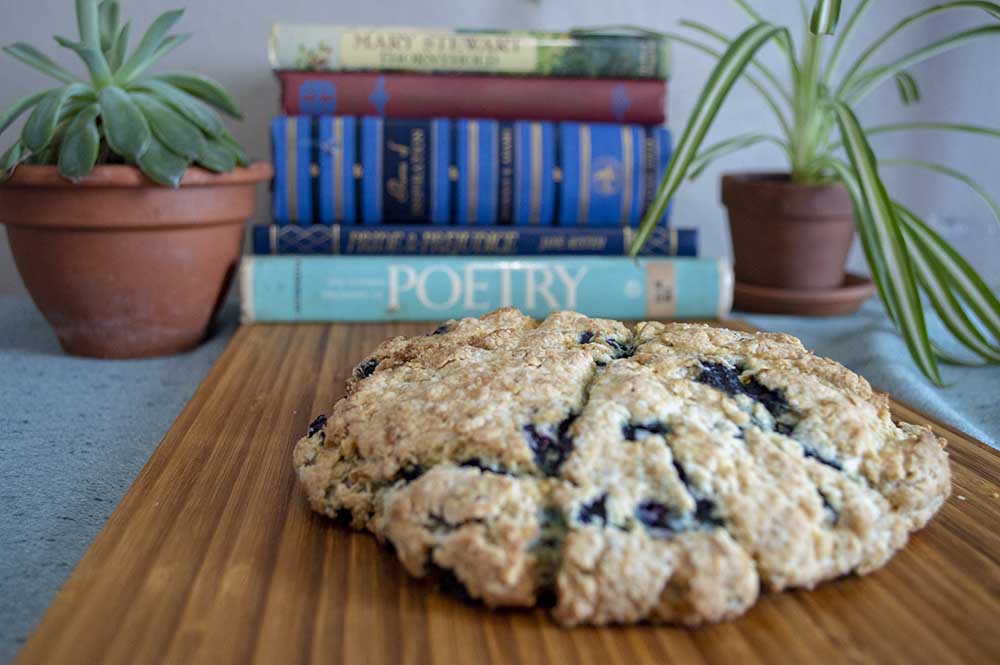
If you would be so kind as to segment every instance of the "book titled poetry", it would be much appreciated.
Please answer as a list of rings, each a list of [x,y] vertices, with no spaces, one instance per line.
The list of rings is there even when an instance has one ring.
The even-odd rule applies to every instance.
[[[512,306],[539,319],[556,310],[575,310],[590,316],[632,319],[716,318],[726,315],[731,308],[733,284],[731,268],[726,260],[684,258],[568,257],[544,258],[357,256],[255,256],[243,258],[240,275],[242,320],[247,322],[439,320],[481,315],[499,307]]]

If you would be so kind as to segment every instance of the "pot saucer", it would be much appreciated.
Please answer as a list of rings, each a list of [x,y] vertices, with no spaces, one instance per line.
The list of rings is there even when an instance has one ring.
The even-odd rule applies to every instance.
[[[847,272],[843,285],[829,289],[787,289],[746,284],[737,281],[734,286],[734,309],[750,312],[807,316],[829,316],[850,314],[858,310],[862,304],[876,293],[876,286],[870,278]]]

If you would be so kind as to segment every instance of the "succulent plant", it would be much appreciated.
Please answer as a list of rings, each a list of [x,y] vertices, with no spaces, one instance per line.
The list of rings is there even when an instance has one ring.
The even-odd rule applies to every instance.
[[[156,183],[177,187],[187,167],[193,163],[220,173],[248,163],[245,152],[225,128],[217,109],[235,118],[242,117],[233,99],[218,83],[206,77],[189,73],[146,74],[150,66],[189,38],[188,34],[167,34],[183,15],[183,10],[167,11],[154,20],[131,53],[127,51],[131,24],[119,22],[120,7],[118,0],[75,0],[80,41],[55,36],[56,43],[75,52],[86,65],[88,79],[77,77],[29,44],[19,42],[2,48],[7,54],[61,82],[62,86],[44,90],[23,98],[0,115],[0,134],[23,114],[31,110],[19,138],[0,158],[0,178],[5,177],[19,164],[57,164],[61,175],[76,180],[88,174],[96,164],[134,164]]]

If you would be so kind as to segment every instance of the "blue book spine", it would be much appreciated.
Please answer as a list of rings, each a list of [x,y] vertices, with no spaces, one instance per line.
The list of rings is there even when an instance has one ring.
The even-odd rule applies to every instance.
[[[544,226],[637,226],[651,201],[671,155],[670,132],[664,127],[595,123],[477,120],[356,118],[348,116],[280,116],[272,122],[275,170],[274,193],[274,220],[280,224],[407,222],[429,224]],[[669,222],[666,213],[660,223]]]
[[[253,228],[253,253],[259,255],[291,254],[304,255],[499,255],[516,256],[545,255],[600,255],[623,256],[630,247],[635,234],[634,229],[626,227],[565,228],[561,227],[504,226],[460,227],[456,226],[386,225],[338,225],[301,226],[258,225]],[[640,254],[652,256],[697,256],[698,229],[681,229],[659,226],[651,233]]]
[[[728,261],[688,258],[637,259],[621,257],[518,259],[415,257],[318,257],[273,256],[243,258],[240,275],[242,320],[247,322],[440,320],[482,315],[498,307],[513,306],[534,317],[543,317],[556,310],[575,310],[590,316],[629,319],[715,318],[725,316],[731,308],[733,281]]]
[[[558,224],[565,226],[603,226],[614,225],[637,226],[671,156],[670,133],[665,127],[645,128],[635,125],[564,122],[559,124],[559,147],[558,162],[561,168]],[[663,224],[668,220],[664,214]]]

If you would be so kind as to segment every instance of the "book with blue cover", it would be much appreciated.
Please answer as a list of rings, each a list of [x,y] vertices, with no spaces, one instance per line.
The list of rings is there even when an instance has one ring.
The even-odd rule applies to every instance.
[[[549,226],[453,226],[390,224],[374,226],[341,224],[300,226],[271,224],[253,226],[253,253],[260,255],[278,254],[321,255],[506,255],[625,255],[630,248],[636,232],[632,227],[592,227],[588,228]],[[697,256],[698,230],[693,228],[669,228],[661,225],[655,228],[643,246],[640,254],[658,256]]]
[[[252,256],[243,258],[240,272],[242,321],[247,322],[434,320],[479,316],[500,307],[511,306],[539,319],[556,310],[575,310],[590,316],[626,319],[662,319],[713,318],[725,316],[731,308],[733,288],[732,270],[725,259],[592,257],[500,258],[478,257],[338,256]]]
[[[271,125],[274,156],[274,219],[277,224],[374,224],[402,222],[432,224],[543,226],[636,226],[653,196],[671,155],[671,135],[665,127],[596,123],[478,120],[421,119],[339,116],[276,116]]]

